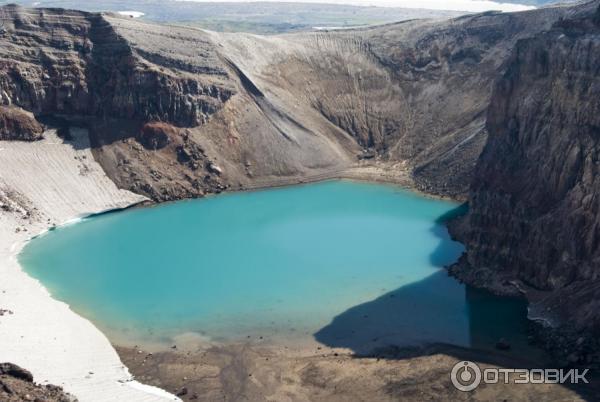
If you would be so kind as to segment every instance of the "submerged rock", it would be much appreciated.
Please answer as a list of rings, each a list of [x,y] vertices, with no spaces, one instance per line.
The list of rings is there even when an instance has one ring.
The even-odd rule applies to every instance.
[[[511,347],[510,343],[509,343],[503,338],[501,338],[496,344],[496,348],[499,350],[509,350]]]

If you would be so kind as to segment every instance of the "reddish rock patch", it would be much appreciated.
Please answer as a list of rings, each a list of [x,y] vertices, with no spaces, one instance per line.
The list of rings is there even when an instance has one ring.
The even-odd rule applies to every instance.
[[[168,145],[178,133],[178,129],[173,126],[163,122],[149,122],[143,126],[137,138],[140,143],[147,149],[156,150],[161,149]]]
[[[44,130],[42,125],[36,120],[32,113],[30,113],[18,107],[0,106],[0,140],[9,140],[32,141],[39,140],[43,138],[42,134]]]

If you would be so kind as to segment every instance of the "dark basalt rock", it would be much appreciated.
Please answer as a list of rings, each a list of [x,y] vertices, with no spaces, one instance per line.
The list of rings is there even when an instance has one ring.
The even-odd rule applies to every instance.
[[[61,387],[50,385],[41,385],[35,384],[32,374],[28,371],[12,363],[0,363],[0,401],[7,402],[34,401],[61,402],[75,402],[78,400],[71,395],[64,392]]]
[[[29,382],[33,382],[33,375],[28,371],[14,364],[10,363],[0,363],[0,375],[5,375],[9,376]]]
[[[515,280],[527,288],[536,290],[528,292],[538,314],[552,321],[571,326],[577,331],[600,333],[600,260],[600,29],[597,11],[587,17],[558,22],[552,30],[519,42],[514,50],[506,72],[497,84],[488,110],[487,127],[489,138],[477,165],[469,197],[469,212],[464,221],[453,226],[453,234],[467,246],[466,256],[451,271],[467,282],[494,288],[498,280]]]

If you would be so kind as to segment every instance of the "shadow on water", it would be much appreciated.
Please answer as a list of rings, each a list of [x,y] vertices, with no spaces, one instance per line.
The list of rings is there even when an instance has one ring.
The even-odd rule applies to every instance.
[[[522,299],[497,297],[485,291],[464,286],[448,276],[446,270],[441,270],[418,282],[408,284],[368,302],[352,307],[334,318],[330,323],[314,334],[316,340],[330,347],[351,349],[357,356],[380,355],[386,357],[390,351],[393,357],[404,348],[411,351],[421,348],[427,349],[432,345],[453,345],[455,352],[465,348],[483,351],[498,358],[517,358],[524,363],[540,366],[546,364],[546,357],[543,352],[529,345],[528,338],[530,323],[527,319],[526,303]],[[495,345],[501,337],[511,345],[510,351],[497,351]]]
[[[444,268],[458,259],[459,255],[464,251],[464,246],[461,244],[451,240],[446,227],[446,223],[461,216],[465,215],[468,211],[468,203],[463,203],[457,207],[443,214],[436,219],[431,231],[439,241],[435,247],[429,258],[432,265],[439,268]],[[456,253],[458,249],[460,249],[460,253]]]
[[[359,355],[370,355],[374,350],[388,346],[417,346],[426,343],[439,342],[442,337],[449,343],[465,346],[469,346],[469,338],[468,324],[464,318],[464,310],[454,308],[464,299],[464,292],[460,290],[461,285],[449,280],[445,271],[439,271],[423,280],[406,285],[383,295],[374,300],[352,307],[334,318],[331,323],[314,334],[316,340],[330,347],[348,348]]]
[[[464,204],[436,218],[431,230],[439,241],[429,256],[430,263],[440,269],[422,280],[404,285],[371,301],[352,307],[333,319],[331,323],[314,334],[316,340],[331,347],[348,348],[358,355],[368,355],[387,347],[420,347],[433,344],[447,344],[461,347],[494,350],[496,342],[502,337],[511,343],[511,349],[520,353],[525,352],[528,326],[526,305],[523,300],[496,297],[487,292],[468,287],[449,277],[444,267],[456,260],[464,249],[462,245],[451,240],[444,223],[467,212]]]
[[[453,356],[460,360],[473,360],[509,368],[526,368],[553,367],[549,354],[531,345],[529,335],[533,325],[527,318],[527,301],[516,298],[498,297],[486,291],[463,285],[449,275],[445,269],[441,269],[423,280],[408,284],[375,299],[353,307],[336,316],[329,324],[315,333],[314,338],[319,342],[329,347],[350,349],[358,357],[374,357],[390,359],[402,359],[441,353]],[[437,219],[432,231],[440,241],[430,256],[430,262],[437,267],[443,268],[457,259],[456,243],[451,241],[444,223],[466,212],[468,206],[464,204]],[[503,337],[510,345],[510,350],[504,351],[496,349],[496,344]],[[585,397],[586,391],[577,386],[576,391]]]

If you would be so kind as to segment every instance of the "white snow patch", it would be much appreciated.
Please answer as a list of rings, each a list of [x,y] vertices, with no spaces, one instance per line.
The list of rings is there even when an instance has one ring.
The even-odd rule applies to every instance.
[[[145,13],[137,11],[118,11],[117,13],[124,16],[128,16],[133,18],[137,18],[141,17],[145,15]]]

